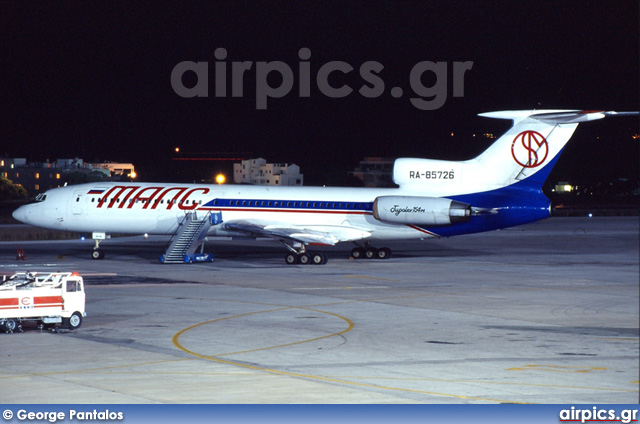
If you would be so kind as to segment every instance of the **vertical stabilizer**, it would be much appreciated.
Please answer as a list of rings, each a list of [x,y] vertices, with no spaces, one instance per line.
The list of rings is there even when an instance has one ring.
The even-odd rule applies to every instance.
[[[456,162],[425,159],[402,158],[395,161],[393,180],[404,189],[437,195],[452,195],[493,190],[521,182],[537,189],[541,188],[563,149],[573,134],[579,123],[600,119],[612,115],[637,115],[639,112],[619,112],[564,110],[518,110],[482,113],[478,116],[497,119],[507,119],[513,122],[513,126],[486,150],[476,158],[466,161]]]

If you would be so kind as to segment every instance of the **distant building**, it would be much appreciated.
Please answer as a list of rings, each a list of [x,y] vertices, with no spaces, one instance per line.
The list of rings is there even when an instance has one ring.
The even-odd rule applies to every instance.
[[[100,171],[106,175],[112,177],[124,176],[126,177],[135,178],[136,176],[134,165],[130,163],[102,162],[104,163],[90,163],[90,169]]]
[[[239,184],[268,185],[293,186],[303,186],[303,174],[300,173],[299,165],[291,164],[267,163],[265,159],[261,158],[244,160],[240,163],[234,163],[234,183]]]
[[[557,193],[571,193],[572,191],[576,191],[577,187],[574,186],[567,182],[562,181],[555,183],[554,191]]]
[[[353,176],[363,181],[365,187],[393,187],[397,186],[393,182],[393,171],[394,159],[382,157],[365,157],[364,159],[354,171],[350,172]]]
[[[0,177],[7,178],[22,186],[32,195],[69,183],[85,182],[71,178],[72,174],[88,174],[99,171],[104,179],[136,178],[133,164],[108,162],[102,163],[85,163],[81,158],[67,159],[59,159],[54,162],[27,162],[27,158],[0,158]]]

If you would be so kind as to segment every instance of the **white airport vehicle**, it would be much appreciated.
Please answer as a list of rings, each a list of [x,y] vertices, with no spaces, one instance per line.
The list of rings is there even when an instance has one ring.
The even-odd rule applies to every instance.
[[[511,120],[513,126],[478,157],[464,161],[451,161],[411,158],[396,159],[392,177],[398,188],[281,187],[234,185],[141,183],[92,183],[52,189],[38,196],[35,203],[22,206],[13,213],[14,218],[24,223],[51,229],[91,233],[96,243],[91,257],[101,260],[105,255],[99,244],[112,233],[173,235],[173,239],[162,258],[163,263],[184,263],[208,237],[268,238],[281,242],[289,251],[285,257],[286,264],[323,264],[327,262],[327,254],[307,250],[309,246],[319,245],[332,246],[341,242],[352,242],[357,246],[350,252],[353,258],[389,259],[392,250],[385,247],[376,248],[371,243],[387,240],[429,239],[489,231],[528,223],[550,217],[551,201],[542,193],[542,187],[564,147],[580,123],[618,115],[637,115],[638,112],[559,110],[523,110],[482,113],[482,117]]]
[[[0,330],[9,333],[22,330],[22,323],[26,321],[35,321],[42,327],[53,327],[59,324],[64,328],[73,330],[79,328],[85,316],[85,296],[83,278],[76,273],[66,272],[45,273],[31,272],[24,272],[15,274],[7,279],[5,275],[0,283]]]

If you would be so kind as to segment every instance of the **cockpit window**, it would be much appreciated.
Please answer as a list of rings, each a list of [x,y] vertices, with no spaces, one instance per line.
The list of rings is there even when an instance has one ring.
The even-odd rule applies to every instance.
[[[46,200],[46,194],[42,193],[35,198],[36,203],[37,202],[42,202]]]

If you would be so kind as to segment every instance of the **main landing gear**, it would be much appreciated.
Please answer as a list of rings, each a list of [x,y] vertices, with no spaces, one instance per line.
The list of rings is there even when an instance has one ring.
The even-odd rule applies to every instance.
[[[373,247],[367,244],[366,243],[364,247],[358,246],[351,250],[351,257],[354,259],[389,259],[392,253],[391,249],[386,247],[378,248]]]
[[[285,256],[285,262],[287,265],[300,264],[306,265],[308,264],[319,265],[323,265],[328,262],[328,258],[326,254],[322,252],[310,252],[306,251],[306,246],[302,245],[297,249],[283,242],[283,244],[290,251]]]

